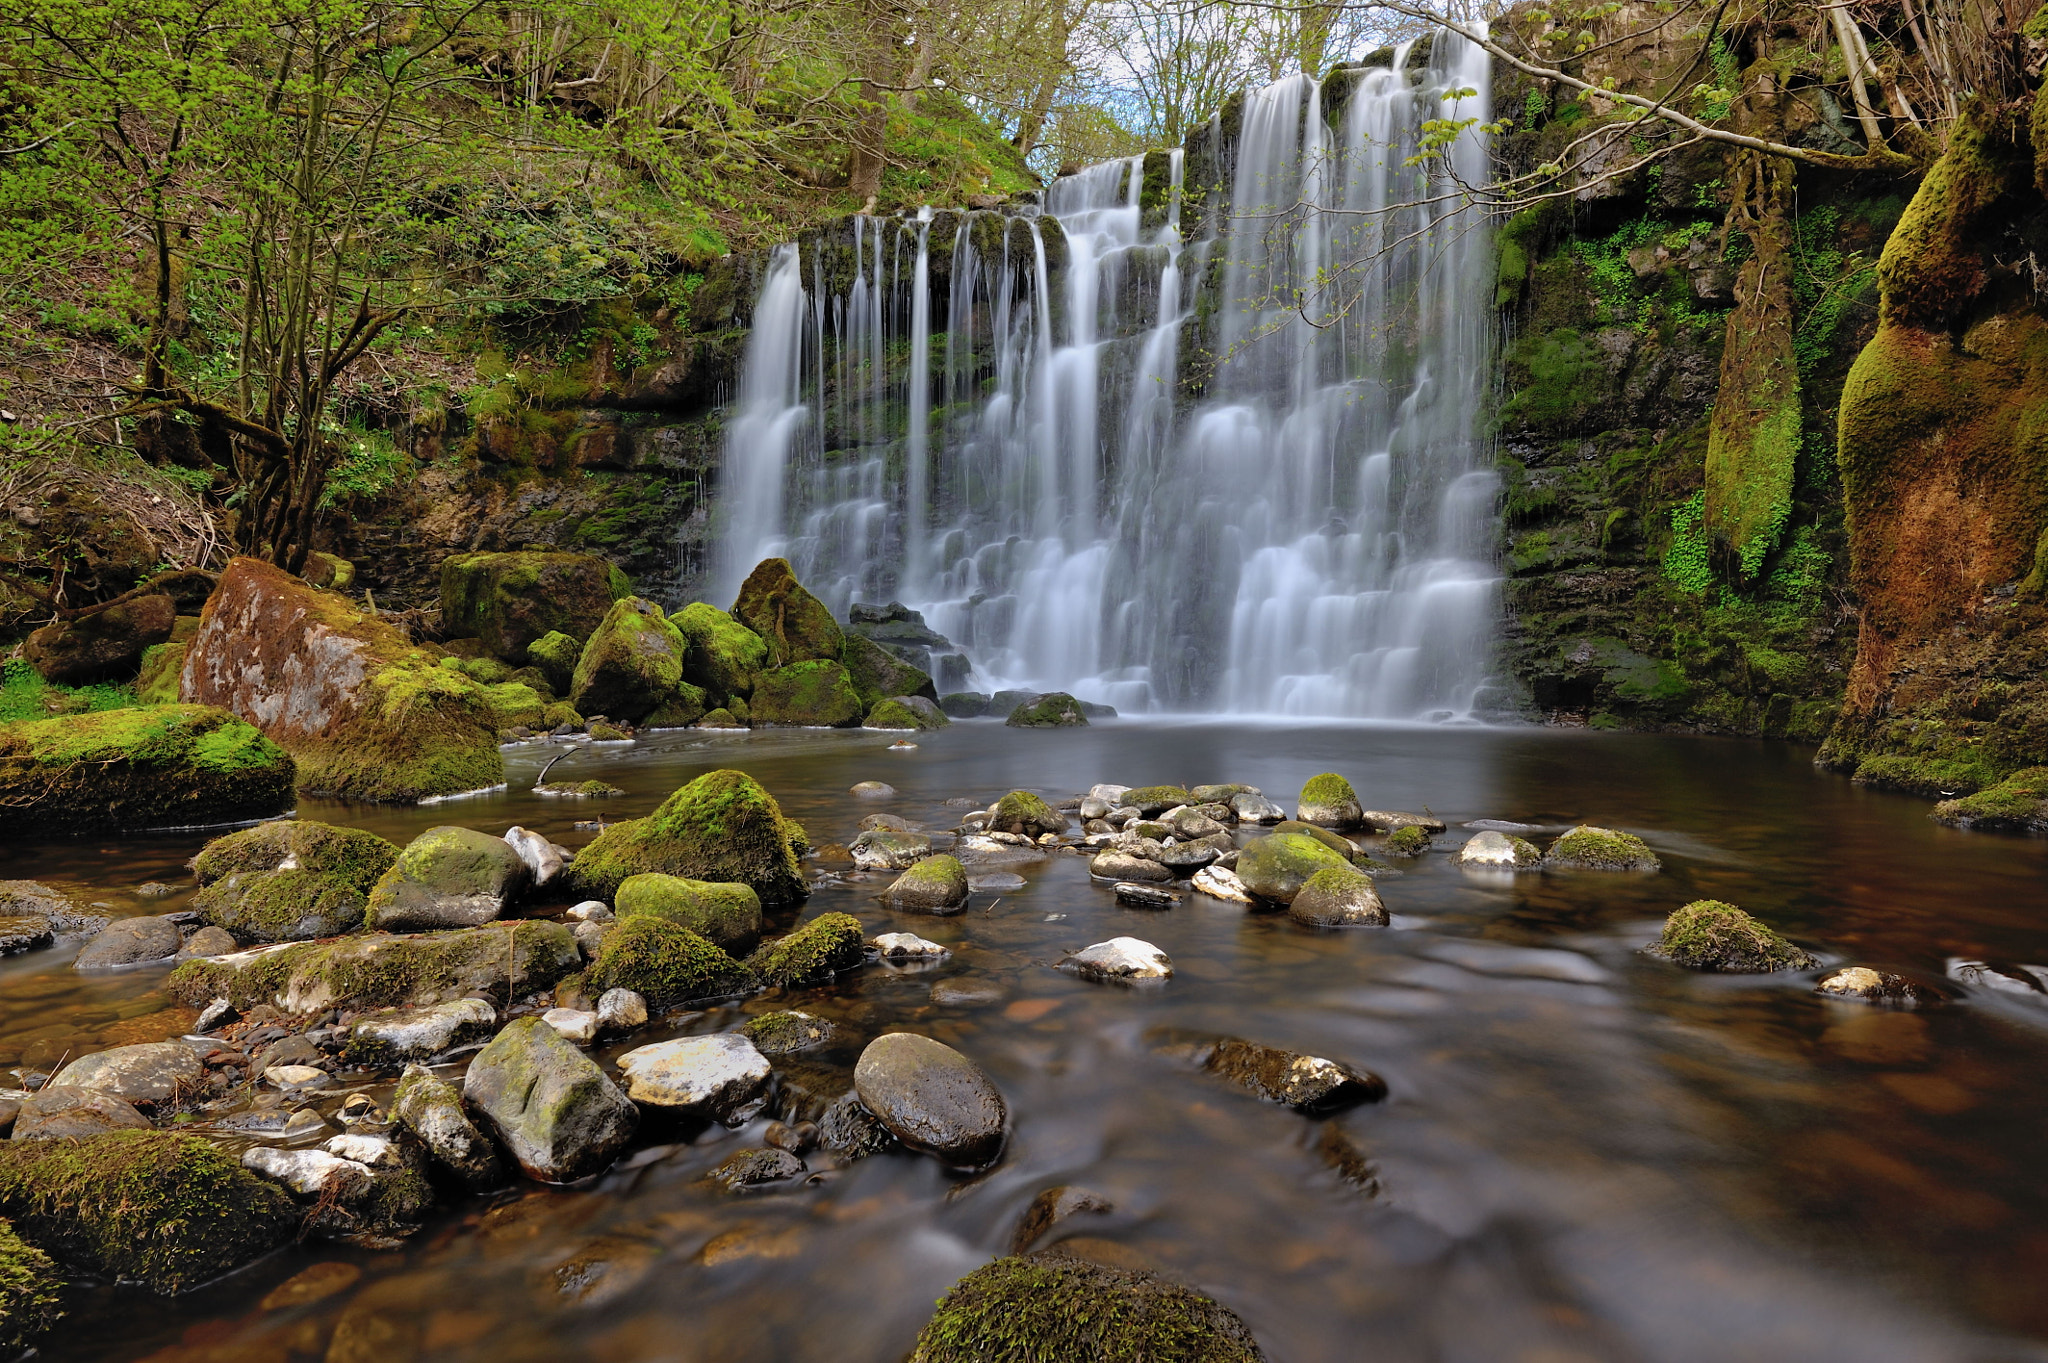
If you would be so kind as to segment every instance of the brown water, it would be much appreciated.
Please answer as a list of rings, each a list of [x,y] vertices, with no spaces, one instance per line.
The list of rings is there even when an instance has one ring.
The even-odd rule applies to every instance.
[[[899,754],[878,734],[675,735],[574,757],[555,776],[602,776],[629,790],[606,814],[637,816],[700,771],[735,765],[756,775],[821,842],[846,840],[876,808],[949,827],[948,796],[988,801],[1014,785],[1065,796],[1097,783],[1248,781],[1285,803],[1315,771],[1345,772],[1369,807],[1431,809],[1454,825],[1469,819],[1600,823],[1640,832],[1666,859],[1662,875],[1473,875],[1438,852],[1382,887],[1395,927],[1327,935],[1196,895],[1169,913],[1121,910],[1072,855],[1020,866],[1030,885],[951,920],[893,914],[871,901],[881,879],[821,888],[800,916],[844,909],[876,931],[911,929],[956,951],[928,973],[871,967],[834,987],[684,1018],[671,1031],[715,1031],[789,1002],[840,1021],[844,1043],[801,1059],[840,1088],[861,1044],[884,1030],[922,1030],[972,1055],[1006,1092],[1014,1130],[1000,1165],[968,1181],[912,1156],[875,1157],[796,1189],[733,1197],[700,1180],[760,1127],[639,1153],[587,1191],[520,1190],[458,1208],[395,1254],[301,1246],[175,1302],[104,1289],[83,1293],[44,1356],[55,1359],[682,1360],[722,1363],[899,1360],[951,1281],[1006,1248],[1020,1213],[1042,1187],[1083,1183],[1118,1209],[1064,1230],[1209,1291],[1244,1316],[1276,1362],[1565,1363],[1569,1360],[2048,1359],[2048,1091],[2048,999],[1958,989],[1955,1004],[1908,1014],[1816,999],[1811,978],[1695,977],[1636,954],[1671,908],[1705,895],[1740,903],[1824,956],[1938,981],[1949,957],[2048,963],[2048,842],[1960,834],[1930,823],[1924,803],[1852,788],[1789,746],[1575,732],[1115,723],[1074,733],[961,723]],[[1325,1127],[1154,1057],[1141,1035],[1158,1024],[1222,1031],[1343,1060],[1384,1075],[1392,1096],[1335,1121],[1379,1166],[1377,1199],[1345,1185],[1318,1150]],[[0,961],[0,1060],[42,1062],[156,1010],[157,969],[81,984],[63,951]],[[88,886],[118,914],[163,910],[131,894],[146,879],[191,884],[182,868],[201,836],[13,845],[4,874]],[[412,810],[308,803],[299,813],[406,837],[446,821],[498,832],[515,821],[577,846],[571,823],[595,808],[523,794],[539,758],[514,754],[511,791]],[[1156,992],[1088,986],[1049,968],[1060,953],[1124,933],[1163,947],[1178,973]],[[319,1263],[346,1287],[313,1304],[261,1309],[271,1288]],[[933,1005],[930,985],[957,976],[996,983],[1004,997],[972,1008]],[[878,806],[844,794],[859,779],[886,779],[902,794]]]

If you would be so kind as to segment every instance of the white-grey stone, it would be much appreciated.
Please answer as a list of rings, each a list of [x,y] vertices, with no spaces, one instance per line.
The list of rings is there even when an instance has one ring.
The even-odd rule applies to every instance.
[[[193,1029],[194,1034],[205,1034],[235,1021],[240,1014],[227,998],[215,998],[201,1013]]]
[[[372,1054],[385,1064],[428,1059],[461,1045],[487,1040],[495,1028],[498,1014],[490,1003],[473,997],[418,1008],[383,1010],[360,1018],[351,1029],[351,1050]]]
[[[1099,783],[1089,788],[1088,797],[1101,800],[1113,807],[1133,788],[1125,785]]]
[[[1288,817],[1283,807],[1262,795],[1241,793],[1232,797],[1229,803],[1240,822],[1266,824],[1282,822]]]
[[[433,1158],[475,1192],[501,1185],[505,1173],[493,1143],[477,1127],[463,1107],[461,1092],[454,1084],[437,1077],[420,1065],[408,1066],[394,1096],[393,1116],[419,1139]]]
[[[1485,830],[1471,837],[1460,850],[1457,861],[1463,866],[1505,869],[1533,868],[1541,864],[1541,854],[1531,843],[1498,830]]]
[[[633,1031],[647,1024],[649,1014],[645,998],[637,992],[622,988],[613,988],[605,992],[597,1001],[596,1012],[600,1031],[613,1033]]]
[[[856,866],[862,869],[905,869],[933,853],[931,839],[924,834],[885,829],[870,829],[860,834],[849,846]]]
[[[553,1008],[542,1014],[542,1020],[567,1040],[585,1045],[595,1040],[599,1027],[599,1018],[597,1012],[566,1008]]]
[[[1234,871],[1218,865],[1213,864],[1198,871],[1191,881],[1195,890],[1210,897],[1236,903],[1250,904],[1255,901]]]
[[[613,925],[609,922],[587,921],[576,924],[572,931],[578,947],[586,959],[594,959]]]
[[[314,1091],[334,1086],[333,1076],[315,1067],[300,1065],[285,1065],[266,1068],[263,1073],[264,1079],[282,1091],[289,1093]]]
[[[587,922],[602,923],[614,921],[614,913],[603,901],[590,900],[578,903],[566,910],[565,916],[573,922]]]
[[[512,826],[504,835],[504,840],[526,865],[531,876],[531,885],[536,888],[544,887],[559,876],[565,865],[562,851],[543,836],[519,826]]]
[[[759,1111],[771,1073],[770,1063],[746,1037],[732,1032],[710,1036],[688,1037],[639,1047],[618,1057],[618,1068],[627,1081],[627,1093],[635,1102],[737,1124]]]
[[[164,1104],[199,1087],[205,1080],[205,1066],[193,1048],[178,1040],[116,1047],[74,1060],[52,1078],[49,1087],[68,1086],[96,1090],[139,1104]]]
[[[1077,810],[1079,817],[1085,821],[1104,818],[1113,807],[1110,801],[1092,795],[1083,799]]]
[[[935,960],[951,954],[948,948],[907,932],[880,934],[869,943],[883,961]]]
[[[1061,961],[1060,968],[1083,978],[1126,981],[1164,980],[1171,977],[1173,971],[1169,957],[1155,945],[1125,935],[1094,945]]]
[[[410,1162],[398,1144],[387,1136],[351,1133],[334,1136],[323,1144],[322,1149],[325,1153],[354,1162],[372,1170],[397,1170],[405,1168]]]
[[[298,1195],[308,1197],[321,1195],[328,1185],[328,1179],[339,1172],[347,1183],[372,1179],[371,1169],[365,1164],[321,1150],[305,1149],[289,1150],[271,1146],[255,1146],[245,1151],[241,1162],[247,1167],[281,1183]]]

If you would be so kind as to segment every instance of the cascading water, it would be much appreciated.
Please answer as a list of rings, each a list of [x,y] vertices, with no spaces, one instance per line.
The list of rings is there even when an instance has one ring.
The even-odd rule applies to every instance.
[[[1468,716],[1485,682],[1497,595],[1493,476],[1478,433],[1491,341],[1491,254],[1483,217],[1465,202],[1488,173],[1484,136],[1468,128],[1442,156],[1413,165],[1426,119],[1486,119],[1483,49],[1442,34],[1424,59],[1288,79],[1246,96],[1231,141],[1220,117],[1182,151],[1100,164],[1054,183],[1039,214],[922,212],[913,219],[855,219],[849,233],[776,252],[765,277],[727,446],[719,590],[729,598],[752,562],[781,553],[831,606],[901,599],[966,650],[982,687],[1055,687],[1123,708],[1402,718]]]

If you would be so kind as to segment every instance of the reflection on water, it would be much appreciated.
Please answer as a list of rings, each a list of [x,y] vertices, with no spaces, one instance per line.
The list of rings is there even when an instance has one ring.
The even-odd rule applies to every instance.
[[[700,1180],[758,1128],[643,1150],[588,1190],[522,1190],[455,1209],[398,1254],[303,1246],[179,1301],[85,1293],[44,1355],[55,1359],[600,1360],[898,1360],[951,1281],[1006,1248],[1019,1215],[1042,1187],[1085,1183],[1118,1210],[1064,1227],[1119,1263],[1148,1264],[1209,1291],[1246,1318],[1273,1360],[1622,1360],[2039,1358],[2048,1329],[2048,1169],[2040,1159],[2048,1010],[1974,991],[1950,1007],[1900,1014],[1813,998],[1809,980],[1692,977],[1636,955],[1668,910],[1703,895],[1740,903],[1823,955],[1932,980],[1950,957],[2048,962],[2047,843],[1958,834],[1930,823],[1924,806],[1814,773],[1799,749],[1722,741],[1521,731],[1215,724],[1035,732],[963,723],[895,753],[878,734],[674,735],[564,761],[554,778],[601,776],[630,791],[606,815],[637,816],[703,769],[737,764],[761,779],[820,842],[844,840],[877,807],[945,827],[949,796],[987,801],[1016,784],[1063,796],[1096,783],[1247,781],[1286,801],[1317,770],[1346,772],[1368,805],[1554,826],[1583,819],[1638,831],[1667,858],[1662,876],[1475,876],[1437,852],[1382,888],[1396,928],[1326,935],[1195,895],[1168,913],[1120,910],[1071,855],[1020,867],[1029,884],[949,920],[897,916],[872,901],[880,879],[824,887],[801,912],[851,911],[876,932],[909,928],[955,951],[927,972],[872,968],[800,1003],[841,1023],[842,1041],[789,1067],[787,1082],[836,1093],[865,1040],[895,1028],[925,1031],[979,1060],[1007,1093],[1015,1132],[998,1168],[964,1183],[912,1157],[871,1158],[803,1188],[735,1198]],[[1354,1192],[1323,1156],[1324,1126],[1171,1067],[1141,1040],[1156,1025],[1225,1031],[1346,1061],[1385,1075],[1393,1096],[1335,1120],[1378,1167],[1380,1198]],[[157,969],[81,984],[65,950],[0,961],[0,1055],[8,1066],[55,1060],[49,1049],[101,1045],[161,1008]],[[180,907],[133,894],[148,879],[188,886],[199,837],[16,846],[6,873],[83,886],[118,914]],[[497,832],[515,821],[577,846],[571,824],[597,807],[524,795],[539,757],[515,754],[512,790],[417,810],[305,804],[302,815],[370,827],[397,841],[451,820]],[[1126,932],[1165,948],[1178,972],[1162,991],[1103,990],[1049,969],[1062,952]],[[781,999],[674,1020],[672,1031],[722,1030]],[[987,985],[973,1005],[934,1004],[938,980]],[[864,778],[890,781],[897,800],[856,805],[845,788]],[[316,1263],[335,1267],[261,1307],[266,1294]]]

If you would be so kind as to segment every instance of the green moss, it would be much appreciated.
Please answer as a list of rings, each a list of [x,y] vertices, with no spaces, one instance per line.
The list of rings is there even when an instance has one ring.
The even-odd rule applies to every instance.
[[[844,667],[836,661],[814,660],[794,663],[764,672],[758,679],[751,701],[752,718],[759,724],[817,727],[849,727],[859,724],[865,712]]]
[[[758,675],[767,664],[768,646],[759,636],[724,612],[705,603],[691,603],[670,617],[688,642],[690,650],[685,669],[686,677],[716,699],[751,696]]]
[[[1661,863],[1652,850],[1640,838],[1628,833],[1591,826],[1579,826],[1569,831],[1552,843],[1545,856],[1547,865],[1579,869],[1655,871],[1661,868]]]
[[[139,704],[135,689],[116,683],[97,683],[76,687],[47,682],[25,658],[14,658],[0,664],[0,723],[46,718],[55,715],[73,714],[130,708]]]
[[[1718,901],[1701,899],[1678,910],[1668,917],[1655,953],[1689,969],[1726,973],[1767,973],[1810,968],[1818,963],[1815,958],[1737,907]]]
[[[708,773],[675,792],[649,817],[613,824],[579,854],[569,873],[579,892],[609,901],[626,877],[643,872],[657,872],[698,880],[749,885],[770,908],[793,903],[809,894],[799,863],[801,830],[783,816],[773,797],[743,772],[727,769]]]
[[[1045,833],[1058,833],[1065,829],[1067,819],[1039,796],[1029,791],[1013,790],[1001,798],[995,805],[987,825],[990,830],[1036,837]]]
[[[1179,787],[1162,785],[1135,788],[1127,792],[1120,800],[1121,804],[1136,807],[1145,817],[1152,817],[1170,808],[1195,802],[1188,791]]]
[[[625,988],[641,994],[651,1006],[659,1008],[742,993],[755,983],[750,970],[717,946],[681,925],[658,917],[639,915],[621,921],[607,933],[596,957],[584,974],[587,991],[596,996],[612,988]]]
[[[454,636],[479,638],[490,655],[516,663],[530,660],[532,643],[553,633],[588,637],[597,627],[614,601],[630,595],[630,583],[617,569],[601,559],[583,554],[537,551],[462,553],[443,560],[439,595],[444,629]],[[487,682],[503,678],[478,678]]]
[[[509,987],[516,996],[547,988],[578,967],[581,957],[569,926],[548,921],[521,921],[468,930],[400,936],[377,933],[271,947],[242,959],[195,959],[178,966],[163,985],[167,995],[196,1008],[223,996],[241,1010],[287,998],[320,1010],[337,1003],[354,1008],[396,1006],[442,1001],[475,990],[500,998]]]
[[[798,583],[787,559],[765,559],[748,576],[731,611],[733,617],[763,640],[767,648],[767,665],[774,668],[812,660],[838,660],[843,648],[843,632],[826,607]]]
[[[701,688],[686,681],[681,683],[646,716],[642,723],[649,728],[684,728],[698,723],[707,712],[707,695]]]
[[[62,1314],[58,1307],[62,1279],[50,1257],[19,1238],[9,1223],[0,1219],[0,1352],[24,1349],[37,1336],[52,1327]]]
[[[500,726],[486,690],[467,677],[433,665],[421,654],[377,671],[357,693],[357,711],[348,721],[300,750],[300,788],[308,792],[375,802],[404,802],[486,788],[503,783],[504,769],[497,738]]]
[[[1997,784],[1966,797],[1946,800],[1936,806],[1934,817],[1941,822],[1965,828],[2010,831],[2048,831],[2048,767],[2031,767],[2014,773]]]
[[[576,665],[582,653],[582,643],[576,638],[560,631],[552,631],[527,645],[527,662],[543,671],[552,690],[558,695],[567,693],[571,689]]]
[[[956,1282],[920,1335],[909,1363],[1235,1363],[1258,1363],[1264,1357],[1242,1321],[1208,1297],[1155,1277],[1065,1257],[1003,1257]]]
[[[492,711],[496,725],[501,729],[519,726],[535,727],[543,724],[546,706],[541,696],[528,685],[510,681],[484,686],[486,700]]]
[[[1421,827],[1413,825],[1397,829],[1384,840],[1384,850],[1391,854],[1408,857],[1418,856],[1429,851],[1432,844],[1431,836]]]
[[[231,822],[280,813],[290,805],[294,766],[292,758],[250,725],[226,711],[203,705],[169,705],[106,711],[0,725],[0,806],[9,809],[9,828],[18,831],[185,826]]]
[[[291,1238],[299,1220],[285,1191],[242,1168],[233,1155],[199,1138],[159,1131],[125,1131],[78,1140],[0,1143],[0,1211],[21,1238],[59,1260],[111,1277],[138,1281],[160,1293],[173,1293],[208,1280],[253,1259]]]
[[[683,667],[688,645],[679,631],[654,603],[635,596],[615,602],[580,654],[572,680],[570,698],[579,711],[637,723],[661,707],[683,684]]]
[[[1250,840],[1241,851],[1236,871],[1248,890],[1261,898],[1290,904],[1307,880],[1319,871],[1332,868],[1350,870],[1353,864],[1346,854],[1304,833],[1277,832]]]
[[[1867,756],[1855,765],[1853,777],[1858,783],[1934,798],[1970,794],[1997,783],[2003,774],[1987,755],[1972,745],[1958,745],[1954,750],[1887,752]]]
[[[1884,248],[1878,267],[1882,322],[1943,329],[1988,286],[1991,277],[1984,254],[1997,234],[1979,230],[1983,219],[2024,182],[2035,161],[2033,149],[2019,143],[2012,113],[1972,99],[1951,131],[1946,151],[1925,176]]]
[[[844,913],[828,913],[803,925],[780,940],[765,945],[748,959],[747,965],[768,987],[825,983],[838,974],[864,963],[863,933],[859,921]]]
[[[1052,692],[1037,696],[1017,706],[1005,721],[1009,727],[1086,727],[1088,721],[1077,700],[1066,692]]]
[[[1348,811],[1355,815],[1360,806],[1354,789],[1343,776],[1333,773],[1324,773],[1311,778],[1302,788],[1297,802],[1302,809],[1321,808],[1336,813]]]
[[[1604,397],[1607,376],[1600,355],[1579,331],[1558,327],[1541,336],[1518,340],[1510,354],[1510,372],[1525,377],[1501,409],[1502,424],[1568,434],[1584,426],[1594,405]]]
[[[751,887],[743,884],[706,882],[657,873],[643,873],[626,878],[615,891],[614,908],[620,919],[644,914],[681,924],[723,948],[734,949],[759,937],[762,915],[760,898]]]
[[[190,906],[209,922],[235,933],[239,940],[264,942],[299,939],[347,931],[360,924],[370,890],[399,857],[397,846],[367,831],[308,821],[274,821],[212,840],[195,859],[194,868],[202,888]],[[288,857],[297,862],[295,870],[277,870]]]
[[[144,650],[139,674],[135,686],[135,698],[142,705],[177,704],[182,671],[188,647],[185,642],[174,642],[150,645]]]
[[[822,1044],[834,1036],[835,1030],[830,1021],[797,1011],[777,1011],[755,1016],[743,1028],[744,1033],[763,1054],[776,1055],[793,1053]]]
[[[926,727],[921,716],[900,701],[889,699],[875,704],[869,711],[862,723],[866,729],[900,731],[918,731]]]
[[[865,710],[871,710],[890,697],[921,696],[936,701],[937,694],[931,677],[922,670],[902,661],[863,635],[849,633],[844,637],[840,659]]]

